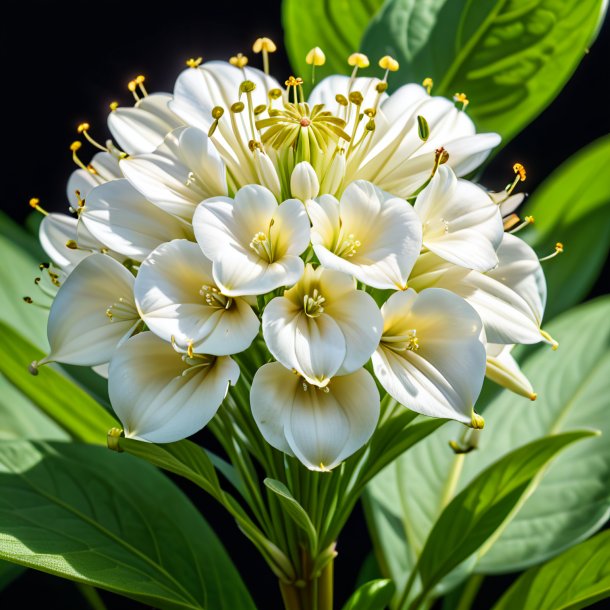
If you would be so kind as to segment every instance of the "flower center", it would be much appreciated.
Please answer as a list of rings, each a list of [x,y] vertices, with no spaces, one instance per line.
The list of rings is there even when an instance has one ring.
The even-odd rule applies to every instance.
[[[181,354],[181,360],[188,366],[180,373],[183,377],[190,373],[195,371],[207,375],[216,361],[216,356],[214,356],[203,354],[196,354],[191,352],[186,354]]]
[[[335,249],[335,254],[340,257],[345,258],[350,258],[354,256],[357,252],[358,248],[361,246],[361,242],[355,238],[354,234],[351,233],[344,239],[339,238],[337,246]]]
[[[127,298],[121,297],[106,309],[106,316],[109,318],[110,322],[119,321],[132,321],[138,318],[137,310],[133,301]]]
[[[259,257],[270,263],[274,260],[272,245],[268,235],[265,232],[259,231],[253,237],[249,245]]]
[[[320,316],[324,311],[323,303],[325,302],[325,298],[320,294],[317,288],[313,290],[312,294],[305,294],[303,298],[303,303],[304,311],[306,315],[312,318],[316,318]]]
[[[229,309],[233,303],[233,299],[222,294],[215,286],[203,285],[200,290],[199,293],[204,299],[207,306],[217,308]]]
[[[416,329],[410,329],[403,335],[385,336],[387,335],[382,336],[382,342],[390,349],[398,353],[410,351],[416,352],[420,349],[419,338],[418,340]]]

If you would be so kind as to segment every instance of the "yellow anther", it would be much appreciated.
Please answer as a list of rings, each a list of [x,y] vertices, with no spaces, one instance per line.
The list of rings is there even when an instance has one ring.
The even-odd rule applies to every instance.
[[[133,80],[129,82],[127,86],[129,91],[133,92],[132,93],[136,91],[137,84],[135,80]]]
[[[190,58],[185,61],[186,65],[191,68],[196,68],[202,63],[203,59],[202,57],[198,57],[196,58]]]
[[[551,259],[564,252],[564,247],[563,243],[559,242],[555,243],[555,248],[554,252],[549,255],[539,259],[540,262],[546,261]]]
[[[520,163],[515,163],[513,166],[513,170],[514,172],[519,178],[522,182],[526,180],[526,171],[524,166]]]
[[[187,354],[189,358],[193,358],[193,353],[194,355],[193,348],[193,341],[192,339],[188,341],[187,346]]]
[[[77,250],[78,249],[78,245],[76,241],[74,240],[68,240],[65,244],[66,247],[73,250]]]
[[[309,65],[318,66],[322,66],[326,62],[326,58],[324,53],[320,47],[314,47],[307,53],[306,58],[306,63]]]
[[[145,76],[143,75],[139,75],[134,79],[136,84],[140,85],[141,84],[145,81]]]
[[[534,217],[532,216],[525,216],[523,220],[529,224],[533,224],[535,221]]]
[[[427,77],[422,81],[422,85],[427,91],[429,95],[433,86],[433,79],[429,77]]]
[[[537,399],[538,395],[538,394],[534,392],[532,393],[531,393],[529,397],[531,401],[535,401]]]
[[[457,103],[461,103],[462,105],[462,109],[465,109],[466,107],[469,103],[469,101],[466,94],[462,92],[463,93],[460,93],[456,92],[453,97],[453,100]]]
[[[109,104],[109,107],[112,112],[116,111],[116,110],[119,106],[118,102],[114,101]]]
[[[471,419],[471,427],[478,430],[483,429],[485,424],[484,418],[480,415],[478,414],[473,411]]]
[[[274,42],[270,38],[266,37],[262,37],[257,39],[254,43],[252,48],[253,52],[258,54],[263,51],[270,53],[276,52],[277,48]]]
[[[300,83],[297,82],[297,80],[298,79],[291,75],[285,82],[285,84],[287,87],[296,86]]]
[[[559,242],[557,242],[555,246],[556,252],[559,253],[563,253],[564,249],[563,243]]]
[[[29,200],[29,204],[32,208],[46,216],[48,213],[38,204],[40,204],[40,200],[34,197]]]
[[[70,150],[74,153],[79,150],[82,146],[82,142],[78,141],[74,141],[70,146]]]
[[[361,53],[354,53],[349,56],[347,61],[348,65],[359,68],[365,68],[369,67],[370,63],[369,58],[365,54]]]
[[[559,346],[559,343],[547,332],[541,329],[540,332],[543,338],[550,344],[553,351],[557,350]]]
[[[84,123],[79,124],[77,128],[78,133],[82,133],[90,129],[90,125],[88,123],[84,122]]]
[[[379,60],[379,65],[381,68],[391,72],[395,72],[399,70],[399,62],[390,56],[386,55]]]
[[[247,56],[246,56],[241,53],[237,53],[236,55],[231,57],[229,60],[230,64],[239,68],[243,68],[248,64],[248,60]]]

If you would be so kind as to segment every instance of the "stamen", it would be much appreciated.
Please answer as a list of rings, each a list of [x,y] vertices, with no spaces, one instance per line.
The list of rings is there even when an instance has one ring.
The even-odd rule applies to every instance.
[[[266,233],[259,231],[253,237],[249,245],[256,253],[261,258],[271,263],[274,259],[274,255],[272,245]]]
[[[215,286],[203,285],[198,293],[203,296],[206,303],[209,307],[213,307],[221,309],[230,309],[233,303],[233,299],[222,294]]]
[[[485,422],[484,418],[480,415],[476,413],[473,411],[471,419],[471,427],[475,429],[476,430],[480,430],[484,428]]]
[[[463,104],[461,110],[463,111],[469,103],[469,101],[465,93],[461,92],[463,93],[455,93],[453,97],[454,102]]]
[[[354,237],[353,233],[348,234],[346,239],[340,240],[340,245],[334,249],[334,253],[338,256],[344,258],[350,258],[354,256],[357,252],[358,248],[362,245],[360,241]]]
[[[242,69],[248,64],[248,57],[241,53],[237,53],[237,54],[229,59],[229,63],[232,65]]]
[[[88,132],[90,128],[90,124],[85,122],[78,125],[77,129],[78,133],[84,135],[88,142],[100,150],[104,152],[108,152],[108,149],[104,146],[100,144],[90,136]]]
[[[111,111],[112,112],[116,111],[116,110],[119,106],[118,102],[114,101],[109,104],[109,107]]]
[[[30,207],[31,207],[45,216],[49,215],[48,214],[39,204],[40,204],[40,200],[39,199],[34,197],[29,200],[29,203]]]
[[[389,348],[396,352],[403,352],[410,351],[417,352],[420,348],[419,340],[418,338],[416,329],[410,329],[403,335],[382,336],[381,341]]]
[[[186,65],[191,68],[197,68],[202,63],[203,59],[202,57],[198,57],[196,58],[190,58],[185,61]]]
[[[90,169],[78,158],[77,152],[82,146],[82,142],[78,141],[74,141],[70,146],[71,151],[73,160],[77,166],[86,171],[92,173]]]
[[[564,248],[563,243],[559,242],[557,242],[555,246],[555,251],[551,254],[539,259],[540,263],[551,259],[564,252]]]
[[[315,288],[311,295],[307,294],[303,296],[303,305],[304,311],[307,316],[311,318],[316,318],[320,316],[324,311],[323,303],[327,300],[320,294],[317,288]]]
[[[379,60],[379,66],[386,71],[382,80],[387,83],[387,80],[389,72],[395,72],[399,70],[399,62],[390,56],[386,55]]]
[[[253,52],[257,54],[262,52],[263,60],[263,65],[265,74],[269,75],[269,63],[268,54],[275,52],[277,48],[274,42],[270,39],[266,37],[262,37],[257,39],[254,43],[252,48]]]
[[[212,116],[214,120],[210,127],[208,133],[208,137],[212,137],[218,125],[218,121],[224,115],[224,110],[221,106],[217,106],[212,109]]]
[[[128,83],[127,87],[130,92],[132,92],[132,96],[133,95],[136,102],[140,100],[140,98],[137,92],[137,84],[135,80],[133,80]]]
[[[107,308],[105,314],[109,318],[110,322],[114,322],[115,320],[124,321],[130,321],[138,317],[135,305],[132,301],[121,296],[119,299]]]
[[[144,85],[145,77],[144,75],[137,75],[135,79],[136,84],[139,86],[143,96],[147,96],[148,94],[146,89]]]
[[[306,63],[312,66],[311,83],[314,84],[315,82],[315,67],[324,65],[326,59],[325,55],[322,50],[318,47],[314,47],[307,53],[306,58]]]
[[[526,180],[526,171],[524,166],[520,163],[515,163],[513,166],[513,171],[518,175],[519,179],[523,182]]]
[[[551,344],[551,347],[553,351],[557,350],[559,346],[559,343],[547,332],[541,329],[540,332],[542,336],[547,342]]]
[[[429,77],[426,77],[422,82],[422,86],[426,89],[428,94],[429,94],[430,96],[433,85],[433,79]]]
[[[419,115],[417,116],[418,126],[418,134],[420,138],[425,143],[429,137],[430,133],[430,129],[427,121],[424,116]]]
[[[513,229],[508,232],[512,234],[516,233],[522,229],[530,224],[534,224],[535,220],[533,216],[525,216],[523,222],[522,222]]]
[[[520,220],[518,215],[514,213],[512,213],[503,220],[503,225],[504,231],[508,231],[509,230],[516,225],[519,221]]]

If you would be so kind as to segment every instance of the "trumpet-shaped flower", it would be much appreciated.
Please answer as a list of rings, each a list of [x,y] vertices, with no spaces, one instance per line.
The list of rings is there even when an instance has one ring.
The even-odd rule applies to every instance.
[[[414,208],[421,220],[423,228],[423,244],[427,249],[448,261],[460,266],[484,272],[494,268],[498,263],[497,250],[503,238],[503,228],[502,219],[498,205],[492,202],[488,194],[481,188],[465,180],[458,180],[452,170],[445,166],[440,166],[428,185],[417,197]]]
[[[380,407],[379,393],[372,376],[364,369],[348,375],[333,378],[327,386],[322,388],[311,385],[279,363],[262,365],[253,379],[251,391],[251,403],[253,416],[263,436],[272,446],[296,457],[311,470],[330,470],[363,446],[373,434],[379,417]]]
[[[116,350],[109,367],[109,395],[115,412],[123,424],[126,436],[155,443],[164,443],[177,441],[193,434],[205,426],[215,414],[225,397],[230,384],[235,384],[239,376],[239,368],[232,358],[211,356],[197,353],[187,354],[176,352],[171,345],[150,332],[143,332],[131,338]]]
[[[222,197],[207,199],[198,206],[193,219],[193,225],[196,238],[204,253],[213,262],[213,274],[215,283],[225,296],[256,295],[263,294],[279,287],[296,283],[303,273],[304,263],[299,256],[308,247],[310,230],[309,220],[303,204],[298,200],[290,199],[279,204],[269,190],[259,185],[250,185],[239,190],[233,199]]]
[[[150,254],[140,267],[134,290],[137,307],[148,328],[165,341],[174,341],[181,349],[220,356],[240,352],[248,348],[258,332],[260,322],[245,298],[225,296],[214,283],[211,263],[203,254],[197,244],[186,240],[175,240],[160,246]]]
[[[480,418],[474,414],[473,407],[481,389],[485,374],[486,360],[485,348],[480,339],[482,324],[475,310],[461,298],[445,290],[432,288],[418,293],[411,289],[394,293],[382,307],[381,311],[384,321],[383,334],[378,348],[372,358],[375,373],[380,383],[393,398],[413,411],[429,416],[454,419],[480,428]]]
[[[373,298],[365,292],[357,290],[353,279],[345,274],[320,267],[314,269],[312,265],[307,265],[304,274],[298,283],[280,297],[273,299],[266,307],[263,316],[263,333],[267,346],[274,357],[286,367],[295,369],[308,383],[322,387],[328,384],[332,376],[352,373],[364,365],[376,348],[381,337],[382,321],[380,312]]]
[[[422,226],[417,214],[405,200],[392,196],[366,181],[356,181],[348,186],[339,201],[329,195],[321,197],[318,203],[309,202],[308,211],[312,221],[312,244],[320,262],[325,266],[354,276],[363,283],[376,288],[403,289],[406,285],[407,279],[421,249],[422,241]]]

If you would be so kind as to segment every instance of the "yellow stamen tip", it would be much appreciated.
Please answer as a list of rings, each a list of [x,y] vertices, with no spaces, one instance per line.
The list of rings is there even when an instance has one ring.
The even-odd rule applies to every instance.
[[[198,57],[196,58],[190,58],[185,61],[186,65],[191,68],[196,68],[202,63],[203,59],[202,57]]]
[[[229,61],[230,64],[239,68],[241,68],[245,67],[248,63],[248,58],[244,55],[241,53],[237,53],[237,55],[231,57]]]
[[[478,430],[484,428],[485,422],[484,418],[480,415],[476,413],[473,411],[471,418],[471,427]]]
[[[529,397],[531,401],[535,401],[536,400],[538,396],[537,393],[533,392],[534,393],[531,393]]]
[[[70,146],[70,150],[73,152],[75,152],[79,150],[82,146],[82,142],[78,141],[74,141]]]
[[[142,84],[145,80],[145,76],[143,75],[139,75],[134,79],[136,84]]]
[[[525,216],[524,218],[525,222],[530,223],[528,224],[533,224],[535,221],[534,217],[532,216]]]
[[[136,90],[137,84],[134,79],[128,83],[127,87],[130,92],[135,92]]]
[[[399,71],[399,62],[392,57],[388,55],[386,55],[379,60],[379,66],[383,69],[393,72]]]
[[[563,253],[564,249],[563,243],[559,242],[557,242],[555,246],[555,248],[556,252],[561,253]]]
[[[276,52],[277,48],[274,42],[270,38],[262,37],[257,39],[254,43],[252,48],[253,52],[258,54],[262,51],[267,51],[265,52],[271,53]]]
[[[456,92],[453,97],[453,100],[458,103],[462,104],[464,109],[469,103],[469,99],[468,99],[466,94],[462,92],[463,93],[460,93]]]
[[[114,101],[109,104],[109,107],[112,112],[113,112],[117,109],[119,105],[118,102]]]
[[[326,62],[326,58],[324,52],[318,47],[314,47],[307,53],[306,58],[306,62],[308,65],[321,66]]]
[[[520,163],[515,163],[513,166],[513,170],[515,174],[519,176],[519,178],[522,182],[526,180],[526,171],[524,166]]]
[[[301,77],[295,77],[291,75],[285,82],[285,85],[288,87],[302,85],[303,81]]]
[[[90,129],[90,125],[88,123],[84,122],[84,123],[79,124],[77,128],[78,133],[84,133],[82,132],[87,131]]]
[[[40,200],[37,198],[31,198],[29,201],[30,208],[31,207],[35,209],[39,206]]]
[[[426,88],[428,91],[429,94],[433,86],[433,79],[429,77],[426,77],[422,82],[422,86]]]
[[[369,58],[365,54],[361,53],[354,53],[349,56],[347,61],[350,66],[361,68],[365,68],[369,67],[370,63]]]

